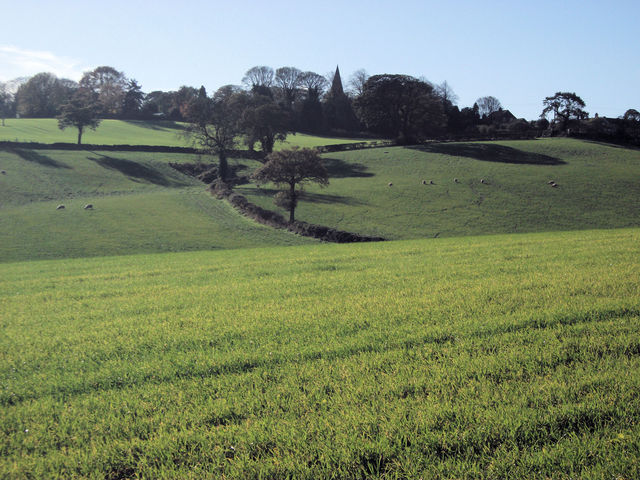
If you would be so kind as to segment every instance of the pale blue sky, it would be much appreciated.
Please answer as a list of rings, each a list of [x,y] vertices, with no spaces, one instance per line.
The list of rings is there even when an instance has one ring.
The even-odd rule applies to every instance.
[[[3,19],[0,40],[0,80],[47,71],[78,80],[82,71],[107,64],[138,80],[145,91],[177,89],[180,85],[205,86],[210,91],[228,83],[239,84],[245,71],[254,65],[290,66],[325,74],[340,66],[344,81],[357,69],[364,68],[369,73],[403,73],[425,78],[437,84],[447,80],[459,97],[459,106],[471,106],[479,96],[493,95],[517,116],[533,120],[540,114],[543,98],[558,91],[574,91],[584,99],[591,115],[619,116],[630,107],[640,110],[640,50],[638,39],[640,20],[640,0],[614,1],[577,0],[501,1],[323,1],[181,1],[70,1],[0,0]]]

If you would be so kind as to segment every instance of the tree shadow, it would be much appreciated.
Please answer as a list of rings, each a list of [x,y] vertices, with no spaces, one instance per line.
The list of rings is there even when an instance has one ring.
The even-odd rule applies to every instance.
[[[143,181],[162,186],[171,187],[181,186],[184,184],[171,180],[157,171],[139,163],[125,159],[110,157],[103,155],[94,153],[95,157],[87,157],[87,159],[93,161],[104,168],[117,171],[131,178],[135,181]]]
[[[426,152],[444,154],[452,156],[460,156],[482,161],[515,164],[544,165],[561,165],[567,163],[559,158],[542,154],[523,151],[510,147],[496,144],[474,143],[436,143],[427,145],[406,147]]]
[[[367,167],[363,164],[346,162],[340,159],[332,158],[323,158],[323,164],[327,170],[330,178],[339,178],[362,177],[371,177],[375,175],[367,171]]]
[[[175,121],[169,120],[158,120],[154,121],[140,120],[122,120],[126,123],[140,127],[152,130],[177,130],[179,133],[185,130],[185,125]]]
[[[302,191],[298,200],[314,203],[330,204],[335,203],[339,203],[347,205],[364,205],[364,203],[351,197],[349,197],[338,195],[332,195]],[[243,195],[249,195],[247,194],[258,195],[264,197],[273,197],[282,190],[271,188],[267,188],[261,187],[257,188],[237,187],[233,190]]]
[[[24,160],[48,167],[57,168],[71,169],[73,168],[61,162],[55,160],[45,155],[43,155],[33,150],[12,149],[11,151]]]

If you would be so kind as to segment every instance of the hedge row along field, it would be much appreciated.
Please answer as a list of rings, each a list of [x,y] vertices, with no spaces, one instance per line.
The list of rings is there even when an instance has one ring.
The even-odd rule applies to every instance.
[[[0,264],[0,477],[5,478],[575,478],[639,478],[640,469],[640,229],[351,244],[11,263]]]

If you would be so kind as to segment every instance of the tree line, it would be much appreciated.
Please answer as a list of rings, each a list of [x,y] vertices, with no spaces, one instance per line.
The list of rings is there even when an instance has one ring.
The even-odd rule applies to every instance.
[[[630,109],[618,118],[590,117],[581,98],[573,92],[559,92],[544,99],[540,119],[532,121],[517,118],[494,96],[482,96],[470,107],[458,107],[456,94],[446,81],[438,85],[424,79],[400,74],[368,75],[364,69],[353,72],[344,89],[339,69],[326,76],[292,67],[255,66],[246,71],[239,85],[225,86],[210,94],[202,87],[183,86],[175,91],[153,91],[146,94],[138,82],[110,66],[102,66],[84,74],[79,82],[57,77],[50,73],[40,73],[32,77],[0,85],[0,117],[4,117],[60,118],[60,128],[77,127],[79,142],[85,128],[96,128],[101,118],[136,120],[163,119],[189,123],[188,129],[202,146],[224,153],[228,148],[225,138],[231,134],[242,135],[250,149],[257,145],[266,153],[272,152],[274,142],[281,140],[290,132],[339,135],[374,135],[394,139],[401,143],[411,143],[434,137],[467,135],[488,137],[501,133],[540,135],[570,134],[605,137],[612,140],[640,143],[640,116],[636,109]]]

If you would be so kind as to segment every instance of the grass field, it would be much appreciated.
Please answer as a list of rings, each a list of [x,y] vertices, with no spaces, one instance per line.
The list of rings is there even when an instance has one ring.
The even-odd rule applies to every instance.
[[[184,128],[183,123],[170,121],[139,121],[103,120],[98,128],[94,131],[88,130],[83,135],[82,142],[86,144],[107,145],[122,144],[133,145],[173,146],[186,147],[192,146],[182,135]],[[60,130],[56,119],[7,119],[5,127],[0,127],[0,141],[9,141],[51,143],[61,142],[72,143],[77,143],[77,130],[72,128]],[[350,143],[363,140],[356,138],[351,139],[315,136],[303,134],[288,135],[287,141],[276,143],[276,149],[287,148],[292,146],[313,147],[324,145]]]
[[[198,250],[303,244],[312,241],[286,232],[260,225],[239,215],[224,202],[218,201],[206,192],[203,184],[179,173],[168,166],[168,162],[199,161],[198,155],[164,154],[128,152],[17,150],[0,151],[0,168],[7,173],[0,176],[0,262],[32,259],[119,255],[133,253]],[[95,206],[93,211],[85,211],[82,207],[89,202]],[[58,204],[66,205],[64,210],[55,210]]]
[[[310,185],[295,214],[298,219],[360,233],[398,239],[501,233],[640,226],[640,151],[570,139],[546,139],[548,140],[436,144],[422,148],[383,148],[323,155],[330,171],[330,187],[323,189]],[[248,186],[237,189],[255,203],[273,210],[272,189]],[[553,179],[559,188],[553,188],[547,183]],[[434,185],[423,185],[422,180],[433,181]]]
[[[640,229],[421,240],[375,244],[326,245],[0,264],[0,478],[354,478],[587,478],[630,479],[640,477]]]

